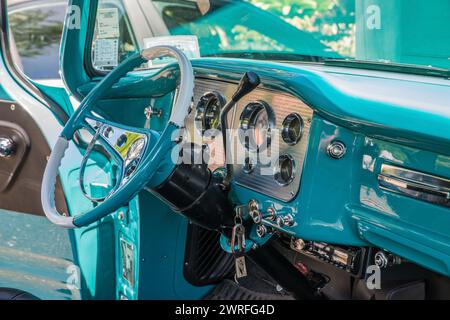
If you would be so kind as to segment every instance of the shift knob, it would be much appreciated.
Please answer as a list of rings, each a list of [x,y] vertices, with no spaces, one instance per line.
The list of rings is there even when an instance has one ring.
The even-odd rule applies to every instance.
[[[248,71],[250,72],[246,72],[240,81],[238,88],[234,95],[232,97],[232,101],[236,102],[238,101],[243,97],[255,89],[260,83],[261,82],[259,76],[254,72]]]

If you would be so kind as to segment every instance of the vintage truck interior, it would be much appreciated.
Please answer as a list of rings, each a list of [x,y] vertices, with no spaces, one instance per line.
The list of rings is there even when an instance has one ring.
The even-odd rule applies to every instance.
[[[311,29],[295,27],[288,12],[285,19],[267,9],[271,1],[186,0],[158,1],[71,0],[69,6],[61,45],[60,70],[65,89],[42,85],[21,74],[12,61],[5,0],[1,1],[2,55],[0,70],[0,278],[0,298],[86,299],[450,299],[450,81],[450,3],[446,0],[340,0],[338,27],[354,33],[353,56],[312,33]],[[289,9],[301,17],[304,0]]]

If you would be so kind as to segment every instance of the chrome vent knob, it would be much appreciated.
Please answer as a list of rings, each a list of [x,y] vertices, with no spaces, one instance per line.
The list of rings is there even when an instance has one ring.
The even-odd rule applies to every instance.
[[[347,149],[344,143],[339,141],[333,141],[327,148],[327,152],[330,157],[334,159],[341,159],[346,154],[347,150]]]

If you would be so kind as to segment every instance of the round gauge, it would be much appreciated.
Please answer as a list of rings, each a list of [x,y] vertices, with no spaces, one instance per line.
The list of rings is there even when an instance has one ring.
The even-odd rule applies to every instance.
[[[296,113],[292,113],[287,116],[284,120],[282,126],[282,133],[281,131],[283,141],[289,145],[294,145],[298,143],[301,139],[303,134],[304,127],[304,123],[302,117]]]
[[[202,134],[211,129],[220,130],[220,116],[221,110],[225,104],[225,99],[220,93],[216,92],[210,92],[203,95],[200,99],[197,105],[196,110],[196,114],[195,119],[197,127]]]
[[[271,140],[271,132],[275,127],[275,116],[272,109],[267,103],[261,101],[249,103],[244,109],[240,117],[240,131],[241,142],[243,142],[246,148],[253,151],[260,151],[270,146]]]
[[[146,139],[140,138],[138,139],[132,143],[127,152],[127,155],[126,160],[129,162],[138,158],[139,158],[145,145],[145,140]]]
[[[295,169],[296,171],[295,163],[294,159],[289,155],[284,154],[286,155],[281,155],[278,160],[278,164],[275,168],[275,170],[274,177],[277,183],[281,186],[286,186],[288,185],[294,180],[295,176]]]

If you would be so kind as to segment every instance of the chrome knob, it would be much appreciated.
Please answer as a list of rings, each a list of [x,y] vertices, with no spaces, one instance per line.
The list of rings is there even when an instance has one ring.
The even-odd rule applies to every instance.
[[[380,251],[378,252],[377,252],[374,259],[375,265],[379,267],[380,268],[386,268],[388,265],[388,259],[385,253],[384,253]]]
[[[347,149],[344,143],[339,141],[333,141],[327,148],[327,152],[330,157],[334,159],[341,159],[346,154],[347,150]]]
[[[7,158],[11,156],[14,153],[16,145],[12,139],[7,137],[0,137],[0,157],[3,158]]]
[[[275,221],[277,217],[276,212],[276,211],[273,207],[269,207],[268,209],[267,207],[267,212],[264,218],[265,218],[271,221]]]
[[[262,219],[262,215],[260,211],[258,210],[252,210],[250,213],[250,215],[255,224],[257,224],[261,223]]]
[[[256,228],[256,233],[259,238],[263,238],[267,233],[268,232],[267,228],[263,225],[258,225]]]
[[[256,200],[252,199],[254,200],[250,200],[248,204],[248,209],[251,213],[251,211],[259,210],[259,204]]]
[[[398,257],[388,253],[382,251],[378,251],[375,255],[374,259],[375,265],[379,267],[380,268],[384,268],[400,264],[402,263],[401,258]]]
[[[259,224],[261,222],[262,218],[261,211],[260,213],[259,207],[260,207],[258,202],[257,201],[253,199],[254,200],[250,200],[248,204],[248,209],[250,217],[251,217],[255,224]]]
[[[295,224],[293,216],[290,214],[286,214],[288,215],[278,217],[276,221],[277,221],[277,225],[281,228],[286,226],[287,227],[291,227]]]

